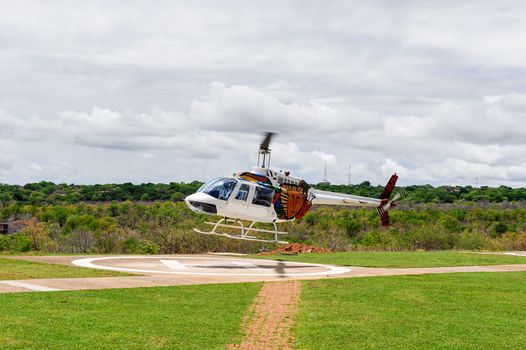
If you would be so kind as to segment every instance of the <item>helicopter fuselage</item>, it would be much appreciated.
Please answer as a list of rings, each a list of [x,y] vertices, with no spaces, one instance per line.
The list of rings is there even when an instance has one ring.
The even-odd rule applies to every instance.
[[[206,183],[195,193],[185,198],[185,202],[190,209],[198,213],[218,216],[228,218],[267,223],[278,223],[301,218],[310,208],[312,199],[309,195],[309,186],[301,179],[291,176],[286,172],[264,168],[256,168],[251,172],[238,173],[231,177],[223,177],[214,179]]]

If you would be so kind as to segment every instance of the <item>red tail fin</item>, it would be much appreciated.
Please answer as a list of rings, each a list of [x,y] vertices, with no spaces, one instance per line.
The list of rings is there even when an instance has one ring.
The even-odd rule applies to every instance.
[[[395,187],[398,179],[398,175],[396,174],[397,173],[393,174],[388,182],[385,187],[379,198],[380,199],[385,199],[389,200],[393,190]]]
[[[380,196],[379,199],[383,200],[380,205],[377,209],[380,216],[381,222],[383,226],[389,226],[390,224],[389,216],[388,211],[392,205],[389,201],[392,193],[396,185],[398,178],[396,173],[391,176],[391,177]]]

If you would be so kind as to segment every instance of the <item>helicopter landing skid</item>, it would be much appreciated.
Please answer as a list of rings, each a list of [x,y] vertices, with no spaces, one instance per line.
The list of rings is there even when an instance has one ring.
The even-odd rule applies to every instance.
[[[285,232],[279,231],[278,232],[276,223],[272,223],[274,227],[274,230],[259,229],[253,227],[256,223],[254,220],[249,227],[245,227],[241,221],[232,219],[228,219],[222,218],[217,223],[209,222],[205,222],[205,224],[214,226],[212,230],[207,232],[194,228],[193,230],[197,233],[208,235],[213,235],[225,237],[232,239],[235,239],[251,241],[264,242],[282,244],[288,244],[288,242],[279,240],[279,235],[284,235],[289,233]],[[240,230],[241,234],[240,235],[215,232],[219,228],[231,228]],[[274,234],[274,239],[264,239],[253,236],[247,234],[252,232],[257,233],[269,233]],[[238,225],[223,224],[223,222],[232,222],[238,224]]]

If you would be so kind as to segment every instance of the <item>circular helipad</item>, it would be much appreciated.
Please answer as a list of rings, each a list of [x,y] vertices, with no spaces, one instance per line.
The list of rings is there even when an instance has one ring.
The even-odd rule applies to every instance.
[[[522,256],[526,256],[526,251],[519,251],[517,252],[508,252],[502,253],[505,255]]]
[[[232,276],[266,276],[299,277],[335,275],[350,272],[350,268],[337,266],[257,259],[220,257],[187,256],[118,256],[116,257],[100,257],[79,259],[72,261],[72,264],[83,267],[106,270],[147,274],[180,275]]]

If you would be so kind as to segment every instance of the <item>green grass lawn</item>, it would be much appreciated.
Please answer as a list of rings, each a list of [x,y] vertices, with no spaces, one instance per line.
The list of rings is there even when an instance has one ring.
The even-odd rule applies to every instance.
[[[484,273],[382,277],[347,279],[302,281],[302,296],[299,315],[293,332],[296,336],[298,349],[470,349],[526,349],[526,273],[522,272],[507,273]]]
[[[113,271],[108,271],[91,269],[64,265],[44,263],[40,263],[28,261],[12,259],[0,258],[0,280],[32,279],[47,278],[67,278],[90,277],[124,276],[129,274]]]
[[[240,327],[244,314],[262,286],[258,283],[231,284],[103,290],[42,293],[26,293],[0,294],[0,349],[203,349],[224,349],[225,345],[241,338]]]
[[[259,258],[312,263],[354,266],[402,268],[407,267],[422,267],[457,266],[511,264],[526,264],[526,257],[491,254],[483,254],[449,251],[439,251],[435,252],[353,252],[331,253],[322,253],[289,255],[285,254],[269,255],[256,255],[251,257]]]

